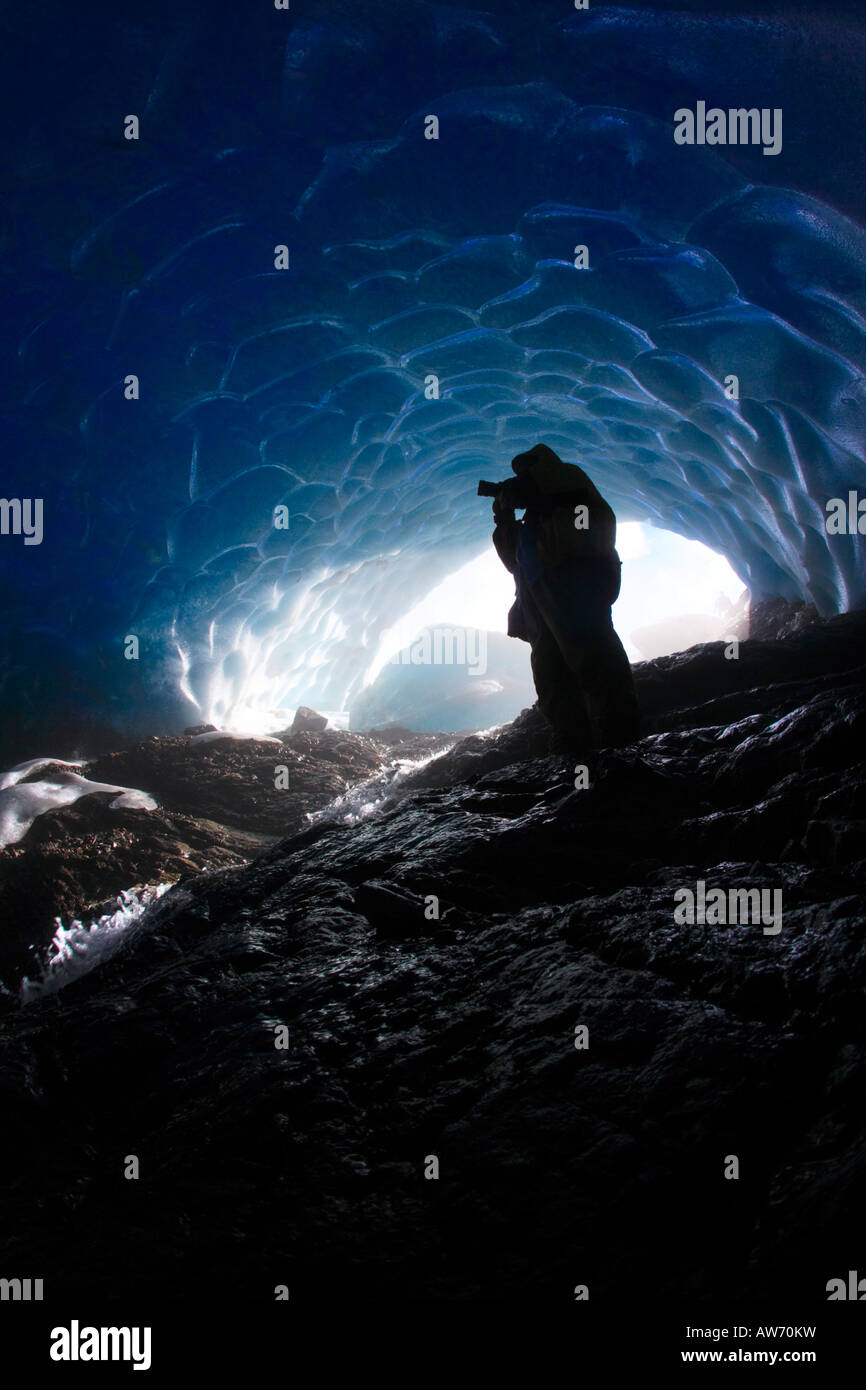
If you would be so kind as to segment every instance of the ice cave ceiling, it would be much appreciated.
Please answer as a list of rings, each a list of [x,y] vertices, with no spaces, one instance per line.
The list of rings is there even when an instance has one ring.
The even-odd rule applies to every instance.
[[[0,537],[8,652],[0,701],[5,714],[76,708],[115,726],[168,727],[205,717],[219,722],[250,700],[347,707],[386,629],[427,590],[484,546],[490,511],[474,494],[477,478],[506,476],[511,455],[541,439],[588,469],[623,519],[653,521],[723,552],[755,596],[804,597],[826,614],[865,603],[862,538],[825,532],[826,500],[864,486],[866,260],[864,146],[857,136],[866,38],[854,15],[702,14],[697,9],[492,3],[484,11],[404,1],[293,4],[290,10],[241,5],[46,7],[0,21],[5,61],[4,289],[3,496],[45,499],[42,545]],[[782,109],[783,149],[675,144],[673,112],[696,105]],[[127,635],[139,637],[139,661],[123,658]],[[127,115],[139,116],[139,139],[123,138]],[[289,269],[275,269],[275,247],[288,247]],[[129,374],[139,378],[139,400],[125,398]],[[722,383],[736,374],[740,399],[729,399]],[[288,529],[273,526],[277,506],[288,507]],[[575,247],[587,247],[588,269],[575,266]],[[440,138],[424,138],[432,114]]]

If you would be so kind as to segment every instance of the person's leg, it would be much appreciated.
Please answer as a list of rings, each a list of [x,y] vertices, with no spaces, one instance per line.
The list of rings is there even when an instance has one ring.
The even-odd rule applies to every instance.
[[[609,589],[605,576],[587,576],[585,571],[571,572],[562,567],[562,572],[545,575],[533,589],[534,605],[557,645],[560,655],[572,678],[572,691],[580,693],[596,747],[621,746],[634,741],[640,736],[640,718],[630,665],[622,644],[613,627],[608,599]]]
[[[640,716],[629,660],[611,623],[591,634],[567,642],[563,656],[581,683],[597,747],[624,746],[640,738]]]
[[[577,680],[565,660],[553,635],[546,629],[533,645],[531,663],[539,706],[552,728],[551,752],[581,753],[591,749],[593,742],[593,734],[583,693]]]
[[[530,597],[523,603],[523,613],[531,644],[531,666],[539,707],[552,728],[551,752],[583,752],[592,747],[593,736],[583,692],[579,683],[564,657],[559,644]]]

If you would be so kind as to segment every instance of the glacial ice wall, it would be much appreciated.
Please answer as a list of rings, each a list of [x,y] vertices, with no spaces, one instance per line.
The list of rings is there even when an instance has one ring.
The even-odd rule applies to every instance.
[[[511,455],[541,439],[587,468],[623,519],[652,521],[723,552],[756,597],[803,597],[825,614],[864,605],[866,580],[861,537],[826,534],[825,501],[865,486],[866,232],[854,126],[864,35],[854,22],[636,9],[490,4],[483,13],[427,3],[322,3],[283,12],[220,4],[149,7],[147,20],[42,14],[9,24],[10,83],[2,98],[21,128],[9,230],[3,371],[4,495],[45,500],[42,544],[0,536],[9,651],[0,706],[25,724],[83,713],[116,727],[169,727],[203,718],[222,724],[259,703],[344,708],[359,688],[383,630],[488,541],[489,507],[474,496],[477,478],[506,476]],[[675,144],[672,113],[694,103],[783,109],[783,151]],[[123,138],[127,114],[139,116],[139,139]]]

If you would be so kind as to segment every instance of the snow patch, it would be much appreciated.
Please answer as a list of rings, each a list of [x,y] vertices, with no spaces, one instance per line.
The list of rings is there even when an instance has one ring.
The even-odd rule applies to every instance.
[[[190,736],[189,740],[191,744],[208,743],[228,740],[235,741],[251,741],[281,744],[281,739],[259,734],[215,730]]]
[[[68,768],[75,768],[85,766],[82,761],[69,761],[61,759],[46,757],[29,759],[0,774],[0,790],[16,785],[26,776],[33,772],[45,767],[55,765]]]
[[[47,812],[73,804],[84,796],[102,792],[118,793],[117,797],[110,803],[112,807],[131,809],[154,810],[157,806],[156,799],[140,790],[117,785],[91,781],[73,772],[57,772],[43,780],[21,784],[20,779],[33,767],[44,766],[55,760],[36,759],[27,764],[22,764],[3,775],[6,780],[19,773],[12,783],[5,780],[0,791],[0,847],[18,843],[26,834],[36,819]],[[64,766],[80,766],[83,764],[64,764]]]

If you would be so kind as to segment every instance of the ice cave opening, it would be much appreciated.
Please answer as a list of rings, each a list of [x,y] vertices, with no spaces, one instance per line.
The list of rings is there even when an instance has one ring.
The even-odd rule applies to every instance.
[[[332,727],[371,727],[377,723],[413,721],[413,710],[420,709],[425,731],[438,732],[434,690],[443,701],[442,730],[452,729],[447,712],[460,688],[478,698],[468,704],[480,728],[504,721],[535,701],[528,645],[506,637],[508,611],[514,599],[514,582],[490,545],[442,579],[378,635],[377,649],[362,651],[351,708],[322,708]],[[628,520],[617,527],[617,550],[623,562],[622,591],[612,613],[630,661],[642,661],[681,650],[700,642],[727,640],[748,632],[748,591],[726,557],[697,541],[658,527]],[[298,705],[309,701],[321,660],[307,666],[309,689],[304,685],[305,674],[289,675],[272,655],[291,641],[291,631],[278,630],[273,639],[257,646],[250,629],[239,636],[237,649],[244,653],[243,678],[237,685],[227,678],[214,683],[211,703],[200,712],[222,729],[264,735],[287,727]],[[322,636],[336,642],[347,635],[347,625],[333,618],[323,625]]]

